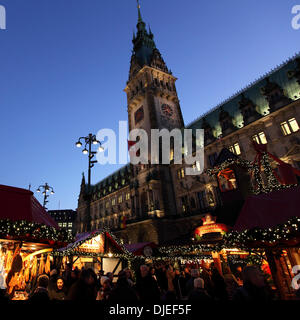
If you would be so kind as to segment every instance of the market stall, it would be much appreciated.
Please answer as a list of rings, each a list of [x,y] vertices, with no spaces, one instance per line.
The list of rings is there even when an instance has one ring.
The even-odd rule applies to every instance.
[[[102,269],[105,273],[110,272],[117,274],[123,268],[128,265],[128,261],[132,261],[133,257],[132,253],[128,251],[124,245],[107,229],[105,229],[79,234],[78,234],[74,242],[63,248],[53,251],[54,256],[61,257],[63,269],[67,263],[72,263],[73,269],[77,267],[80,271],[83,268],[92,268],[97,273]]]
[[[248,198],[233,229],[232,233],[228,235],[228,240],[237,245],[254,249],[258,249],[264,251],[267,260],[269,264],[272,275],[280,294],[281,299],[291,299],[294,295],[295,290],[292,286],[292,282],[295,275],[293,272],[294,267],[300,265],[300,217],[298,210],[300,203],[300,187],[294,187],[283,190],[275,191],[267,194],[253,195]]]
[[[6,290],[12,300],[23,300],[27,298],[28,294],[35,286],[38,275],[43,274],[49,274],[53,259],[51,255],[53,248],[58,248],[65,245],[70,239],[65,231],[59,229],[56,223],[34,197],[32,192],[28,190],[0,185],[0,204],[1,208],[0,213],[0,278],[1,288]]]

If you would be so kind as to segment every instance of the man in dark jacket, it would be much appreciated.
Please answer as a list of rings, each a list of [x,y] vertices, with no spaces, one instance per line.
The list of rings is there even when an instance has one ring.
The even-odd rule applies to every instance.
[[[194,288],[190,294],[189,297],[189,301],[210,301],[212,300],[204,288],[204,280],[201,278],[196,278],[194,281]]]
[[[85,269],[81,271],[81,272],[79,280],[74,283],[71,287],[66,298],[66,300],[86,301],[87,300],[96,300],[97,294],[96,283],[95,279],[96,275],[92,269],[89,269],[85,270]]]
[[[260,301],[264,302],[273,300],[273,296],[270,289],[265,280],[264,276],[260,270],[255,266],[248,266],[244,268],[242,276],[243,276],[243,287],[239,288],[236,292],[233,298],[234,301],[248,302],[255,301]]]
[[[139,301],[135,292],[131,287],[129,282],[128,281],[126,273],[123,271],[121,271],[118,276],[118,280],[115,287],[110,293],[108,300],[110,302],[128,302],[133,303]]]
[[[49,279],[47,275],[42,275],[38,277],[37,283],[37,287],[30,298],[28,299],[31,301],[47,301],[51,300],[49,298],[48,289]]]
[[[148,303],[155,301],[159,301],[160,299],[160,292],[157,283],[153,278],[149,272],[149,267],[143,264],[140,268],[140,276],[138,277],[136,286],[140,300],[143,302]]]

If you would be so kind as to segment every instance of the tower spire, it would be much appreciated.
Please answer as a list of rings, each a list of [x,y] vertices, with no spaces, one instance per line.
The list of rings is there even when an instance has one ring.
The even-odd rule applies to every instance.
[[[137,0],[138,15],[138,22],[142,22],[143,20],[142,21],[141,10],[140,11],[141,6],[139,0]]]

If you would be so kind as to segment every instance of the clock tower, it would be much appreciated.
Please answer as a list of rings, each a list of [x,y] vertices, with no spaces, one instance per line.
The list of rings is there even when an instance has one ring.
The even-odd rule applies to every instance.
[[[184,124],[176,89],[175,83],[177,79],[168,68],[154,42],[154,36],[150,28],[147,29],[145,23],[142,18],[139,3],[138,5],[138,17],[137,30],[133,35],[133,48],[130,65],[129,78],[126,85],[125,91],[127,95],[129,130],[138,129],[144,129],[148,135],[149,151],[150,153],[151,129],[167,129],[170,131],[176,128],[180,129],[184,128]],[[174,186],[172,178],[170,165],[155,165],[148,163],[148,164],[132,166],[133,178],[135,187],[133,199],[137,214],[144,218],[153,217],[165,217],[177,214]]]
[[[147,31],[146,26],[141,16],[140,6],[138,6],[138,15],[137,32],[133,34],[133,50],[131,60],[129,76],[125,90],[127,95],[128,109],[129,130],[136,129],[144,129],[150,138],[150,129],[166,129],[183,128],[184,124],[177,93],[175,83],[177,79],[168,68],[154,42],[154,36],[150,28]]]

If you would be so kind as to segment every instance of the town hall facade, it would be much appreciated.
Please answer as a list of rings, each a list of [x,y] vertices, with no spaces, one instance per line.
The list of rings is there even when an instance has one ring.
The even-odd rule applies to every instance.
[[[300,120],[300,56],[296,56],[239,92],[185,127],[176,88],[176,78],[168,68],[155,44],[153,32],[146,27],[138,7],[138,18],[137,31],[133,38],[133,53],[131,58],[129,76],[125,89],[127,97],[129,130],[136,129],[143,129],[150,135],[150,129],[205,129],[205,168],[212,168],[228,158],[234,157],[253,161],[256,154],[251,141],[267,145],[268,151],[280,159],[296,168],[300,169],[300,133],[298,124]],[[76,233],[108,227],[126,243],[153,242],[160,244],[170,243],[188,235],[202,222],[203,215],[210,213],[216,216],[218,220],[229,225],[233,223],[250,191],[245,186],[246,176],[237,171],[227,182],[205,173],[190,176],[185,173],[185,164],[179,165],[173,163],[172,149],[170,155],[171,165],[134,165],[128,164],[102,181],[92,186],[89,196],[84,176],[82,180],[78,204],[76,223]],[[200,169],[196,162],[192,168],[196,171]]]

